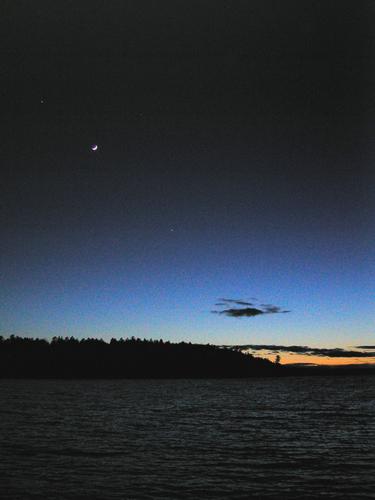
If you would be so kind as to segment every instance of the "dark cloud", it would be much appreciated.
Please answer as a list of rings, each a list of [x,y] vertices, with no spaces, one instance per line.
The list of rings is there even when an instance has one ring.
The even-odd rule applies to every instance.
[[[260,306],[252,307],[248,307],[254,305],[254,304],[243,300],[235,299],[220,298],[218,303],[215,304],[216,306],[225,307],[231,304],[242,306],[248,306],[246,307],[229,308],[221,310],[214,310],[210,312],[218,314],[223,314],[229,317],[252,317],[265,314],[285,313],[290,312],[279,307],[271,304],[261,304]]]
[[[212,312],[220,314],[225,314],[226,316],[233,317],[251,317],[256,316],[264,313],[265,312],[259,309],[250,307],[245,307],[247,308],[235,308],[225,309],[221,311],[212,311]]]
[[[358,349],[362,349],[366,350],[371,349],[375,349],[375,345],[365,345],[361,346],[354,346]]]
[[[306,346],[302,346],[262,345],[246,344],[248,345],[235,345],[221,346],[243,351],[250,350],[255,351],[266,350],[272,353],[284,352],[308,355],[336,358],[340,357],[351,358],[358,358],[375,357],[375,351],[366,352],[360,351],[349,350],[338,348],[314,348]],[[374,348],[370,346],[363,347],[362,345],[362,349]]]

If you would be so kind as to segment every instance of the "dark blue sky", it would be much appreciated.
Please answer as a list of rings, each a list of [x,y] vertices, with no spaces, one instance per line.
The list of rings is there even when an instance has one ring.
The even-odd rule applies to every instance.
[[[303,344],[329,346],[373,343],[374,221],[373,124],[374,119],[373,12],[372,2],[313,2],[171,2],[38,2],[37,6],[22,1],[5,3],[1,19],[3,71],[2,103],[4,131],[1,148],[5,177],[1,208],[1,333],[27,335],[134,336],[221,343]],[[210,313],[218,297],[253,298],[290,309],[291,313],[236,319]],[[99,147],[95,153],[89,147],[95,142]]]

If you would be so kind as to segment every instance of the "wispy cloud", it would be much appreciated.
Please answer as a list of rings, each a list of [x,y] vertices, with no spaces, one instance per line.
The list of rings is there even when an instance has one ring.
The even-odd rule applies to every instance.
[[[246,301],[241,299],[237,299],[219,298],[217,303],[215,305],[219,307],[225,307],[221,310],[214,310],[210,312],[217,314],[223,314],[229,317],[233,317],[237,318],[244,317],[252,317],[265,314],[287,313],[291,311],[285,310],[278,306],[270,304],[261,304],[254,307],[254,303]],[[246,307],[227,307],[233,304]]]
[[[294,345],[290,346],[276,345],[270,345],[247,344],[243,345],[233,345],[221,346],[243,351],[249,350],[254,351],[259,351],[266,350],[273,353],[287,352],[306,355],[327,357],[334,358],[338,358],[342,357],[349,358],[358,358],[375,357],[375,351],[357,351],[338,348],[316,348],[305,346],[298,346]],[[361,349],[375,348],[375,346],[362,346]]]
[[[251,302],[249,302],[239,299],[235,299],[219,298],[219,304],[222,305],[227,305],[231,303],[238,305],[248,306],[252,306],[255,305]],[[257,300],[255,299],[254,299],[252,300]]]

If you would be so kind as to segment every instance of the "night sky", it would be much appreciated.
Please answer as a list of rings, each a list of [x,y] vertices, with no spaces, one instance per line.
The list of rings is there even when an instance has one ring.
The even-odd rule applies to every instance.
[[[346,347],[374,344],[374,223],[375,201],[374,148],[374,35],[375,10],[373,2],[235,0],[29,1],[7,0],[0,5],[2,133],[0,147],[2,168],[0,334],[30,336],[135,337],[222,344],[306,345],[320,347]],[[211,312],[220,298],[278,306],[289,313],[236,317]]]

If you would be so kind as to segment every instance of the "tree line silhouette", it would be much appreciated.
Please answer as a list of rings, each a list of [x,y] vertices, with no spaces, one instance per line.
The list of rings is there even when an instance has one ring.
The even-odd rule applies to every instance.
[[[111,338],[110,342],[95,338],[78,339],[73,337],[53,337],[51,341],[35,338],[25,338],[12,335],[8,338],[0,337],[0,377],[13,378],[174,378],[241,377],[274,375],[280,370],[280,366],[270,361],[237,351],[208,344],[176,343],[160,340],[142,340],[138,338],[118,339]]]
[[[112,338],[109,342],[95,338],[78,339],[73,337],[53,337],[51,341],[45,339],[11,336],[7,338],[0,336],[0,378],[60,378],[64,379],[81,378],[240,378],[259,376],[343,375],[375,375],[375,366],[352,366],[332,367],[322,366],[290,366],[281,364],[278,355],[274,362],[242,352],[238,349],[208,344],[176,343],[160,340],[149,340],[136,338],[118,339]]]

